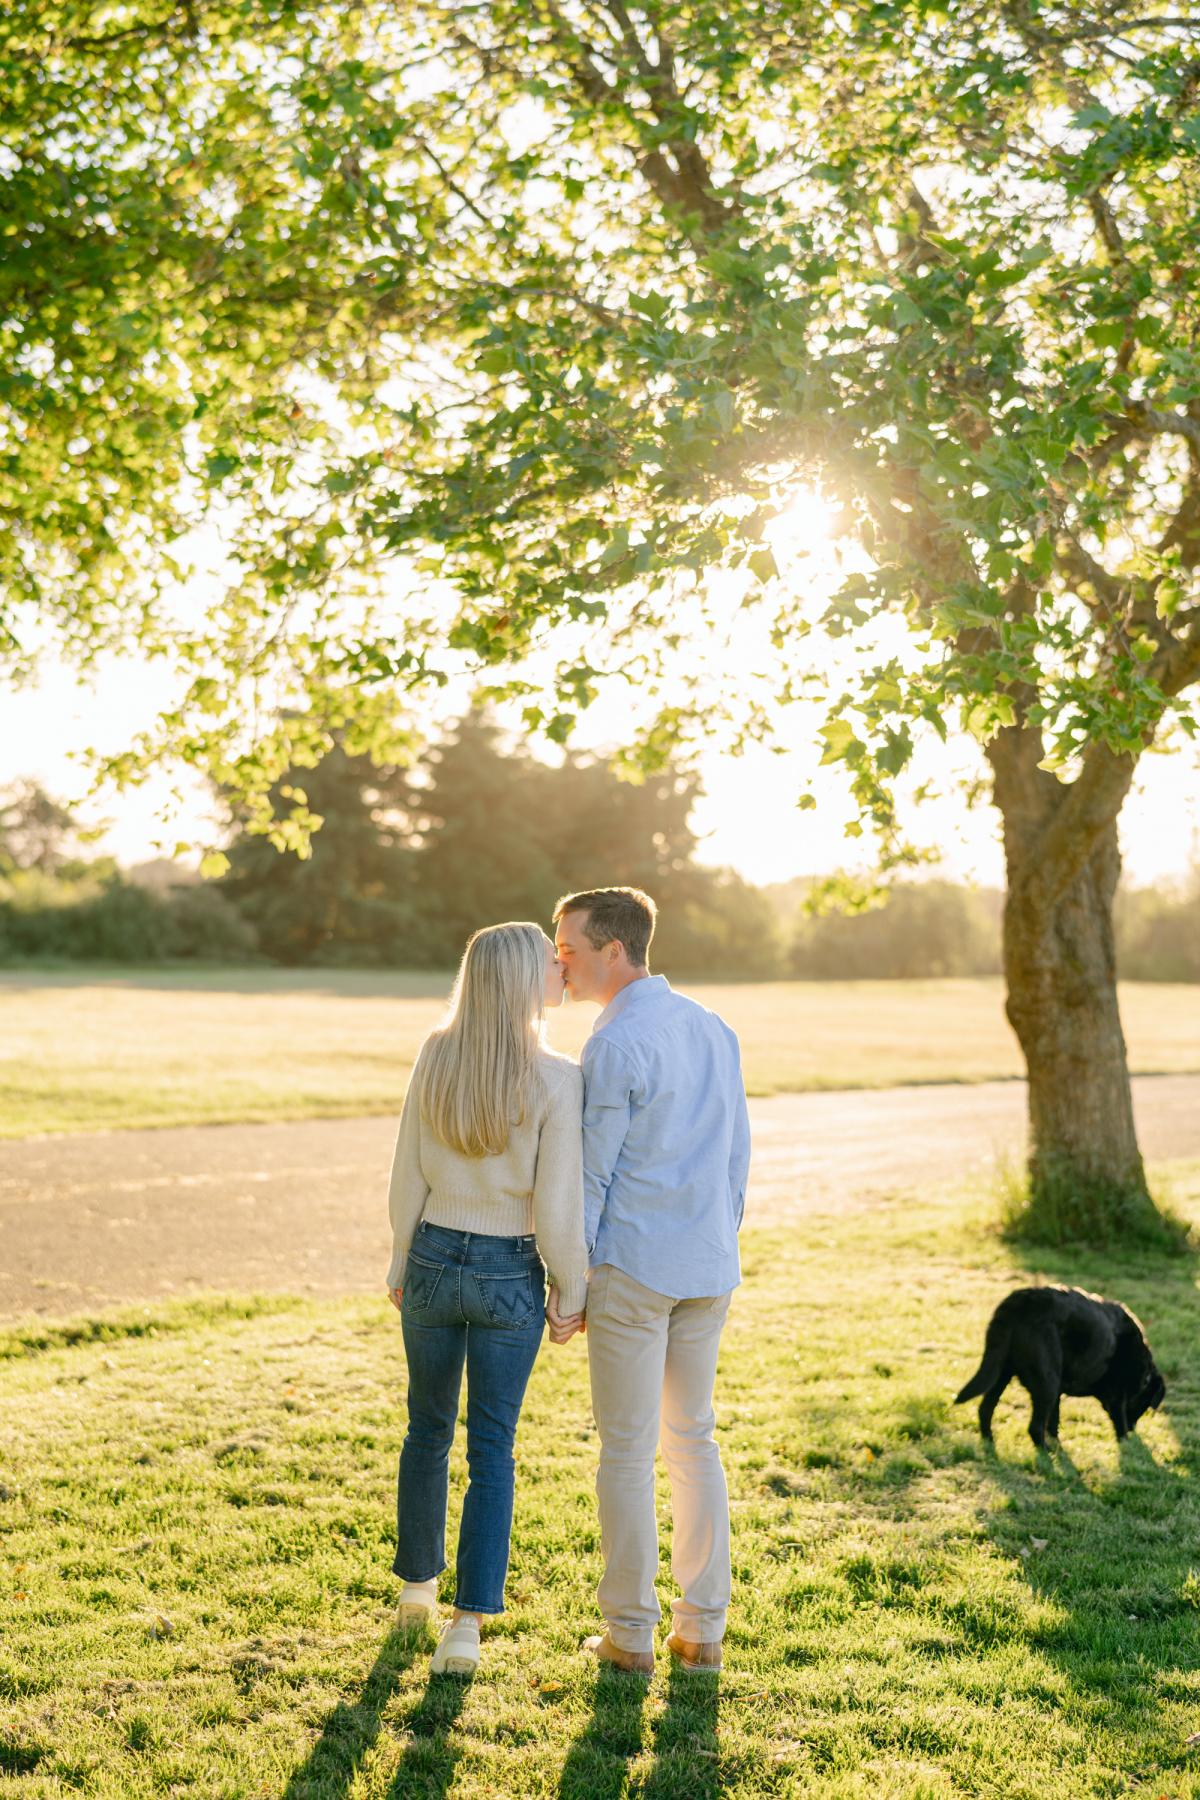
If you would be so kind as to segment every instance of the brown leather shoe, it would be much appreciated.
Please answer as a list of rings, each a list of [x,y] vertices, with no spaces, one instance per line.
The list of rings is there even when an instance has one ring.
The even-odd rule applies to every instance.
[[[677,1664],[687,1672],[714,1672],[722,1669],[722,1645],[720,1641],[702,1643],[690,1642],[673,1633],[667,1638],[667,1646]]]
[[[655,1662],[653,1652],[637,1652],[626,1650],[614,1644],[607,1633],[587,1638],[583,1646],[584,1651],[603,1663],[607,1663],[621,1670],[649,1677],[654,1674]]]

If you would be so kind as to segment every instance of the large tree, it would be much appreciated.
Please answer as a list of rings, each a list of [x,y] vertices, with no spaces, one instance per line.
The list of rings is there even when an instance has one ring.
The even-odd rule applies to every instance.
[[[264,0],[14,0],[0,25],[0,134],[6,252],[0,280],[0,507],[11,528],[1,570],[16,661],[35,609],[84,654],[111,638],[171,645],[195,679],[157,741],[254,790],[339,725],[379,752],[396,686],[440,677],[440,640],[498,672],[556,630],[567,649],[551,701],[529,694],[528,717],[561,738],[603,677],[603,657],[579,651],[581,621],[606,621],[613,667],[644,686],[681,645],[688,590],[745,580],[772,618],[779,699],[823,680],[813,629],[874,643],[891,615],[911,628],[906,653],[867,654],[821,730],[829,760],[846,764],[865,817],[896,856],[893,784],[921,735],[962,726],[986,747],[1009,865],[1005,944],[1009,1015],[1028,1061],[1034,1188],[1145,1197],[1114,981],[1111,905],[1119,864],[1117,821],[1141,753],[1192,720],[1182,696],[1200,674],[1200,279],[1196,259],[1200,14],[1108,0],[692,0],[481,0],[480,5]],[[763,525],[796,484],[816,480],[841,498],[864,559],[842,591],[818,604],[776,579]],[[230,523],[229,592],[204,631],[164,615],[157,545],[220,496]],[[640,745],[651,762],[711,720],[711,668],[695,704],[675,697]],[[245,681],[266,703],[305,697],[272,731],[246,729]],[[390,550],[416,571],[402,603],[369,587]],[[114,767],[130,779],[157,749],[147,741]],[[753,729],[771,706],[763,695],[736,722]]]

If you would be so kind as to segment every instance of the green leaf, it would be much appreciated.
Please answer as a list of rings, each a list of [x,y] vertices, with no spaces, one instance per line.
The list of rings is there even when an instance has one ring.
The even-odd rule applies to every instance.
[[[656,323],[661,320],[670,308],[670,300],[656,292],[650,292],[643,295],[631,295],[629,304],[632,309]]]
[[[826,744],[821,760],[822,765],[846,759],[856,752],[861,752],[864,747],[857,738],[853,727],[847,720],[833,719],[820,728],[817,734]]]
[[[1042,537],[1035,544],[1028,560],[1029,566],[1040,582],[1049,574],[1054,558],[1054,546],[1050,537]]]
[[[905,728],[898,731],[886,730],[884,745],[876,752],[876,765],[888,774],[896,775],[906,766],[912,754],[913,744],[909,731]]]
[[[726,388],[721,388],[711,398],[709,404],[720,425],[722,432],[727,435],[732,432],[735,415],[734,395]]]
[[[603,569],[626,557],[629,550],[629,526],[622,525],[613,532],[599,558],[599,566]]]
[[[1113,123],[1114,116],[1107,106],[1099,102],[1089,102],[1079,109],[1071,116],[1070,124],[1079,129],[1085,129],[1096,126],[1106,127]]]
[[[1119,348],[1127,335],[1127,325],[1125,319],[1100,320],[1087,327],[1087,336],[1091,342],[1102,348]]]

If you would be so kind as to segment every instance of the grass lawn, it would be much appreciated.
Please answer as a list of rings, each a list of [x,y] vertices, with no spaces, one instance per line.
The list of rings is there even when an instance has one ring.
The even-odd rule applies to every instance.
[[[396,1112],[419,1042],[442,1015],[448,977],[361,972],[133,971],[92,969],[52,972],[0,971],[0,1136],[168,1125]],[[729,1019],[742,1039],[747,1084],[752,1094],[1014,1077],[1022,1071],[1017,1046],[1003,1015],[999,981],[960,981],[680,985]],[[1126,984],[1121,999],[1133,1069],[1138,1072],[1200,1071],[1200,988]],[[597,1015],[593,1006],[555,1014],[550,1035],[557,1047],[575,1054]]]
[[[35,1800],[66,1794],[268,1796],[291,1800],[508,1800],[707,1800],[707,1796],[924,1797],[1200,1796],[1200,1754],[1186,1742],[1200,1727],[1200,1402],[1194,1365],[1200,1305],[1190,1264],[1064,1256],[1038,1272],[1115,1292],[1142,1315],[1168,1383],[1167,1405],[1119,1450],[1095,1401],[1065,1402],[1062,1451],[1038,1458],[1025,1435],[1025,1396],[1013,1389],[997,1414],[997,1454],[980,1447],[971,1409],[953,1410],[947,1398],[975,1367],[990,1307],[1024,1273],[957,1195],[746,1235],[746,1275],[725,1340],[718,1400],[734,1511],[736,1600],[722,1678],[599,1676],[576,1652],[593,1619],[599,1560],[591,1484],[595,1453],[581,1343],[542,1351],[522,1425],[510,1611],[485,1637],[484,1671],[472,1685],[428,1678],[426,1650],[389,1634],[392,1478],[401,1432],[404,1377],[398,1321],[375,1301],[196,1301],[126,1314],[76,1331],[47,1325],[0,1336],[0,1794]],[[1200,1164],[1175,1175],[1177,1202],[1200,1217]]]

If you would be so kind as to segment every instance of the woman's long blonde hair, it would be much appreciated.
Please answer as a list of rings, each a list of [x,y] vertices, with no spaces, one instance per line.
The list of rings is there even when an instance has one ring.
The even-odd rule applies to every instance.
[[[527,1117],[538,1078],[536,1060],[544,1030],[545,935],[537,923],[511,922],[483,928],[469,939],[454,985],[447,1020],[428,1039],[422,1064],[421,1109],[435,1135],[451,1148],[472,1158],[502,1153],[513,1128]]]

